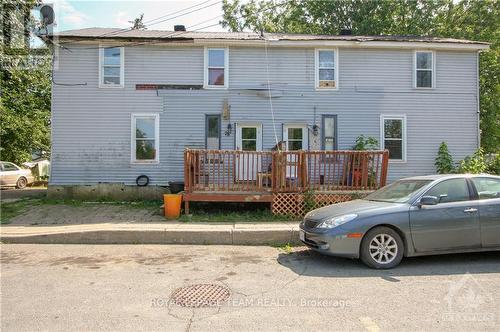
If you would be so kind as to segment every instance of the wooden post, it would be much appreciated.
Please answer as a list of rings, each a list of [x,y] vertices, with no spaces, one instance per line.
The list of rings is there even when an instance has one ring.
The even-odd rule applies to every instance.
[[[381,170],[380,187],[384,187],[386,185],[388,168],[389,151],[387,150],[386,149],[383,153],[382,168]]]

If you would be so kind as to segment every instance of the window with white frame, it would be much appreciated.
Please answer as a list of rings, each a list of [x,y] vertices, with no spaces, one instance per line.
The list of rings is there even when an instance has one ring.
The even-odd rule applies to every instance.
[[[382,128],[381,139],[382,149],[386,149],[389,150],[389,159],[395,161],[406,161],[406,116],[390,116],[382,115],[381,120],[381,130]]]
[[[205,55],[205,86],[213,88],[227,88],[227,74],[228,50],[224,48],[207,48]]]
[[[287,151],[308,150],[308,131],[306,125],[301,125],[285,124],[283,127],[283,139],[286,143],[286,147]]]
[[[429,51],[415,51],[415,86],[418,88],[433,88],[434,74],[434,61],[433,52]]]
[[[124,47],[102,47],[99,49],[100,53],[99,59],[100,65],[100,83],[99,81],[101,87],[123,87],[124,77]]]
[[[132,162],[158,162],[159,158],[159,114],[132,114]]]
[[[336,89],[338,85],[337,50],[331,49],[317,49],[315,53],[316,73],[316,88],[321,89]]]

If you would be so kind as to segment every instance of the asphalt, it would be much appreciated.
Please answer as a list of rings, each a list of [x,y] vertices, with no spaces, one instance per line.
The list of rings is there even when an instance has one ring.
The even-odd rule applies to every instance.
[[[71,225],[46,225],[42,226],[32,225],[3,225],[0,229],[0,238],[3,243],[59,244],[189,244],[193,245],[200,244],[225,245],[281,245],[289,243],[294,244],[299,244],[298,231],[298,222],[282,223],[273,222],[249,223],[193,223],[171,222],[166,221],[159,223],[102,223]]]
[[[1,331],[66,331],[70,330],[93,331],[362,331],[500,331],[500,256],[499,252],[412,258],[406,259],[396,269],[385,271],[367,269],[360,261],[321,256],[302,247],[295,248],[292,252],[264,246],[116,245],[45,245],[1,244]],[[181,307],[171,299],[178,288],[200,284],[212,284],[229,289],[229,298],[211,307],[195,308]]]

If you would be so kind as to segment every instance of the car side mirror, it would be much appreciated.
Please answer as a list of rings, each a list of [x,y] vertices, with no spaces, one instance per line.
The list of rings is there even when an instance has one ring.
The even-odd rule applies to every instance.
[[[439,200],[437,197],[433,196],[423,196],[420,200],[419,204],[420,206],[427,205],[437,205],[439,201]]]

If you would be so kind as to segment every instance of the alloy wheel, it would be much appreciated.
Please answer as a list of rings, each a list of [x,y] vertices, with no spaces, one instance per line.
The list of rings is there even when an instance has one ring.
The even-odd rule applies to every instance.
[[[371,256],[374,261],[380,264],[388,264],[392,262],[396,257],[398,253],[398,246],[396,241],[391,235],[385,234],[377,234],[370,242],[369,247],[369,251]]]

